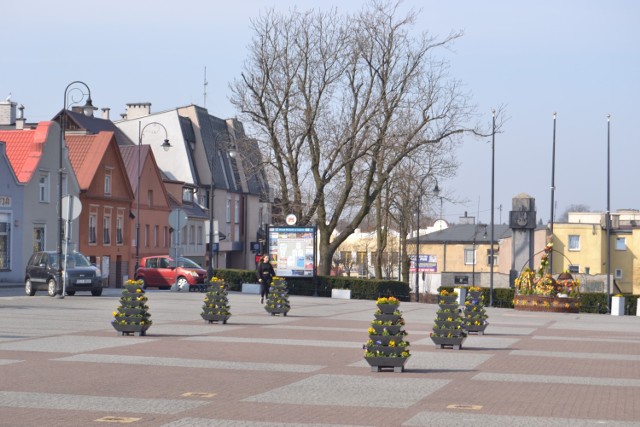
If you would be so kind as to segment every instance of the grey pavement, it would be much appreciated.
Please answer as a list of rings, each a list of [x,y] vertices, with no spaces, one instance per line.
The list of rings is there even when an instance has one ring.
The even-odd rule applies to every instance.
[[[536,313],[488,308],[489,325],[484,336],[470,335],[460,350],[436,348],[429,337],[437,305],[402,303],[411,354],[405,372],[372,372],[363,358],[362,346],[368,339],[367,330],[376,308],[374,302],[291,296],[292,309],[287,316],[268,316],[256,295],[229,293],[232,316],[226,325],[205,323],[200,317],[204,294],[148,291],[152,325],[145,336],[120,336],[109,323],[118,304],[119,290],[108,288],[100,298],[81,293],[63,299],[49,298],[44,291],[31,298],[23,294],[22,288],[0,283],[0,426],[100,426],[108,424],[173,427],[221,427],[438,426],[640,426],[640,317],[585,314]]]

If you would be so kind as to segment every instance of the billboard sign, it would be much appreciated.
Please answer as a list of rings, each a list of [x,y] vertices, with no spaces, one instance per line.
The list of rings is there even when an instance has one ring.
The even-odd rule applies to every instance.
[[[437,257],[434,255],[419,255],[419,272],[437,272]],[[410,272],[415,274],[416,270],[416,254],[412,255],[409,255],[410,261]]]
[[[271,259],[276,275],[282,277],[315,277],[316,243],[316,234],[315,227],[275,226],[268,226],[268,253]]]

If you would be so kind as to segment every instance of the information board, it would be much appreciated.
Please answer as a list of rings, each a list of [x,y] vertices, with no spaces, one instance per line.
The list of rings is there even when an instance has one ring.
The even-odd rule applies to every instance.
[[[278,226],[268,226],[268,243],[269,253],[276,275],[282,277],[315,277],[315,272],[316,249],[315,238],[316,234],[315,227]]]
[[[434,255],[420,255],[419,262],[419,272],[437,272],[437,257]],[[416,255],[409,255],[410,263],[410,272],[415,273],[416,269]]]

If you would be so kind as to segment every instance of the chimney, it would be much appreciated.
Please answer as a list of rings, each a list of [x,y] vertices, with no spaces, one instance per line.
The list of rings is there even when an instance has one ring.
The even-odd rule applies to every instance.
[[[108,120],[110,119],[110,108],[102,108],[102,113],[103,111],[102,117],[103,119]]]
[[[18,119],[17,117],[16,124],[16,129],[19,130],[25,129],[24,128],[25,123],[26,119],[24,117],[24,109],[25,107],[21,104],[18,108],[19,112]]]
[[[151,114],[151,103],[147,102],[143,103],[130,103],[126,104],[126,113],[127,120],[135,120],[135,119],[147,116]]]
[[[0,125],[14,125],[16,118],[16,109],[17,103],[10,101],[8,96],[6,101],[0,101]]]

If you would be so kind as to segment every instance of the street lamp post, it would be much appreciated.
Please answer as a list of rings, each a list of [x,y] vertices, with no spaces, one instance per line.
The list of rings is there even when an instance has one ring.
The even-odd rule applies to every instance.
[[[141,165],[141,148],[144,132],[147,127],[151,125],[158,125],[164,130],[165,138],[162,147],[166,152],[171,146],[169,142],[167,129],[160,122],[153,122],[147,123],[143,128],[141,122],[138,122],[139,127],[138,142],[138,151],[137,184],[136,207],[136,260],[134,268],[134,278],[139,266],[139,238],[140,216],[140,199],[142,196],[140,187],[142,170]]]
[[[556,140],[556,117],[557,115],[554,111],[553,116],[553,131],[552,154],[552,160],[551,187],[551,196],[550,219],[550,233],[552,241],[554,236],[554,206],[555,202],[554,198],[555,190],[555,162]],[[549,272],[553,275],[553,253],[549,258]]]
[[[607,303],[608,311],[610,311],[611,289],[610,279],[611,271],[611,243],[610,239],[611,235],[611,221],[610,198],[610,119],[611,115],[607,114],[607,196],[606,219],[606,235],[607,243],[606,241],[607,255]]]
[[[211,177],[209,191],[209,199],[208,197],[209,205],[209,249],[208,253],[209,259],[207,271],[207,278],[209,282],[213,276],[213,257],[214,251],[213,247],[214,243],[214,202],[215,190],[214,167],[213,168],[215,149],[216,151],[215,141],[215,137],[212,152],[210,158],[210,173]]]
[[[82,108],[85,116],[92,116],[95,109],[92,102],[90,89],[87,84],[81,81],[72,81],[65,89],[64,93],[63,110],[60,119],[60,140],[59,159],[58,182],[58,225],[57,230],[58,234],[57,243],[58,271],[57,269],[57,293],[59,298],[64,298],[62,261],[63,231],[64,227],[62,211],[63,193],[63,178],[64,174],[63,157],[63,153],[66,143],[65,139],[66,113],[68,106],[79,103],[86,97],[87,99],[85,104]],[[69,96],[71,96],[71,102],[68,104]],[[79,95],[78,99],[73,95]]]
[[[495,211],[494,207],[495,183],[495,136],[496,114],[495,108],[492,111],[492,155],[491,178],[491,212],[490,219],[491,223],[490,240],[490,281],[489,304],[491,308],[493,304],[494,270],[494,242],[495,238],[494,233],[494,217]]]

